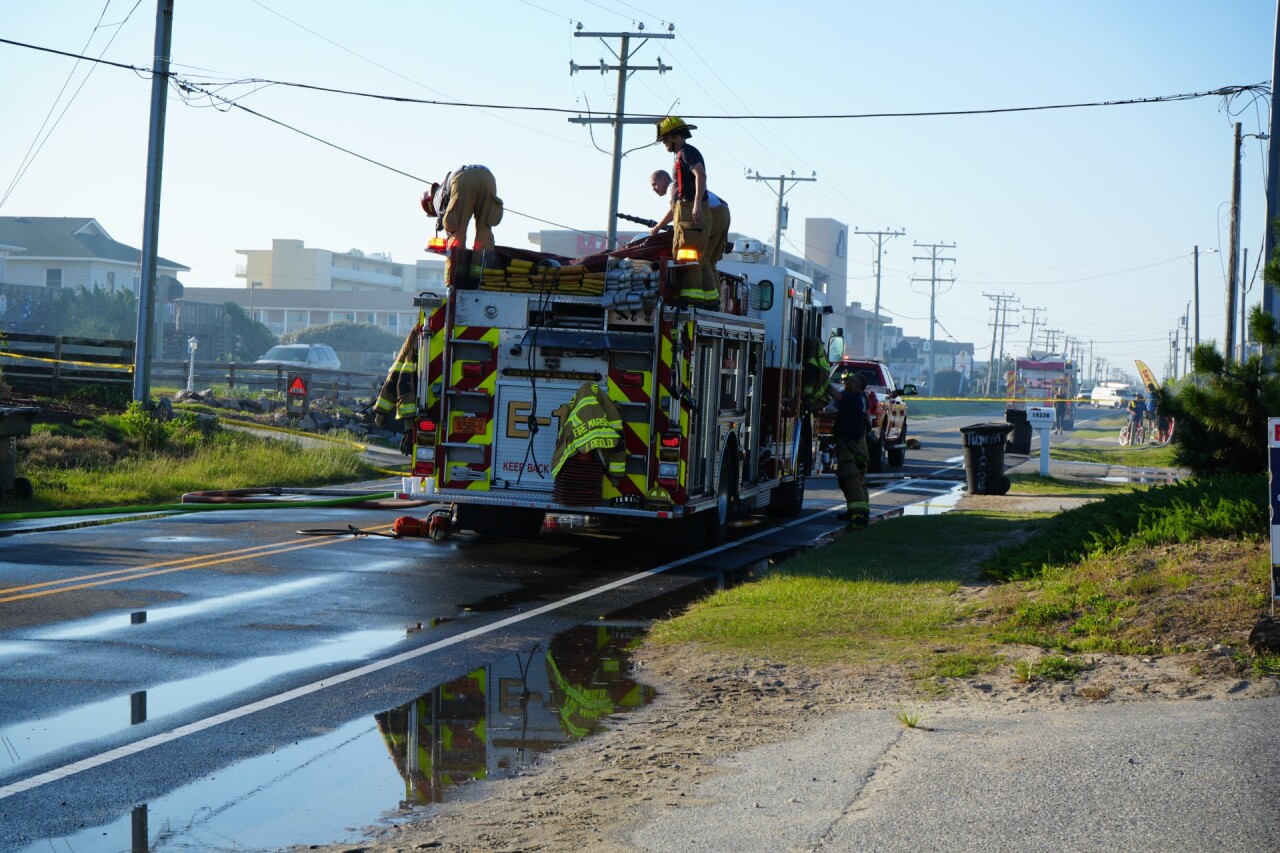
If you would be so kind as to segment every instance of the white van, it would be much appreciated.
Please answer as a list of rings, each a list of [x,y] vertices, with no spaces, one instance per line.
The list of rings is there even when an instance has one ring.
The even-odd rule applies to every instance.
[[[1126,407],[1133,396],[1133,392],[1127,387],[1117,387],[1105,385],[1098,385],[1092,391],[1090,397],[1091,404],[1095,406],[1113,408],[1117,409]]]

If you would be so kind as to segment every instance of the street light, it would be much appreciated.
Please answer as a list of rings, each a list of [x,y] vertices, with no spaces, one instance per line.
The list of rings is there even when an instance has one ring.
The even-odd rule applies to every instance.
[[[263,281],[253,281],[249,283],[250,292],[249,309],[249,314],[250,320],[254,319],[253,307],[254,299],[254,292],[263,286]]]
[[[1198,259],[1201,254],[1217,253],[1218,249],[1210,248],[1201,251],[1196,245],[1193,249],[1194,301],[1194,332],[1193,345],[1198,347],[1200,340],[1200,313],[1199,290],[1199,268]]]
[[[194,393],[195,356],[198,348],[198,338],[195,336],[191,336],[188,341],[189,363],[186,391]]]

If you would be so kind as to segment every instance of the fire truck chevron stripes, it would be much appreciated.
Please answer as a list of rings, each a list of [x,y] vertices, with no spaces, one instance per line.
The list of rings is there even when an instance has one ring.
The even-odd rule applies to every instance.
[[[624,445],[628,455],[643,456],[647,462],[655,455],[648,415],[650,410],[653,375],[649,370],[631,370],[621,369],[610,359],[607,388],[608,397],[619,405],[622,415]],[[623,482],[612,488],[619,496],[632,496],[643,498],[647,491],[649,482],[649,470],[643,472],[628,472]],[[636,420],[628,415],[635,409],[632,404],[642,405],[646,414],[645,420]],[[610,497],[611,484],[607,477],[604,497]]]

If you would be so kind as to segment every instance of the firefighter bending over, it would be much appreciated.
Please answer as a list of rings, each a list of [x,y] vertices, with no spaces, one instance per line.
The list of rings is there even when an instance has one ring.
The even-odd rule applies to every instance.
[[[869,495],[865,483],[865,474],[869,460],[866,439],[868,416],[868,403],[864,392],[865,380],[855,371],[850,370],[843,375],[843,388],[838,389],[833,383],[827,387],[836,404],[837,414],[833,429],[837,452],[837,481],[846,500],[847,510],[836,517],[848,521],[849,529],[854,530],[866,527],[870,519]]]
[[[468,226],[471,220],[475,220],[476,230],[475,249],[492,249],[495,244],[492,228],[501,222],[504,210],[503,203],[496,193],[496,178],[487,167],[480,165],[464,165],[447,174],[442,182],[432,184],[431,189],[423,195],[421,203],[423,210],[430,216],[437,217],[437,231],[445,231],[448,248],[466,247]]]

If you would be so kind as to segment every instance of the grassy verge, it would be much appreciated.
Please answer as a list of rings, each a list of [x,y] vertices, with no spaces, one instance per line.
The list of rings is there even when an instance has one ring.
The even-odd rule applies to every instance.
[[[276,486],[312,487],[377,478],[381,474],[364,462],[356,450],[342,445],[307,449],[292,441],[274,441],[219,428],[215,422],[186,416],[161,424],[132,409],[124,414],[85,419],[74,424],[37,424],[21,444],[21,474],[32,481],[35,499],[5,507],[10,512],[28,512],[176,502],[187,491]]]
[[[1269,552],[1265,542],[1266,494],[1263,478],[1238,478],[1153,488],[1109,488],[1059,481],[1040,484],[1053,494],[1102,495],[1099,501],[1059,515],[959,512],[886,521],[785,562],[762,581],[719,592],[653,629],[653,643],[690,643],[757,658],[817,666],[892,667],[934,685],[1010,667],[1015,681],[1073,679],[1085,664],[1071,656],[1085,653],[1166,654],[1202,650],[1221,642],[1236,647],[1266,607]],[[1280,655],[1254,657],[1250,663],[1258,673],[1280,673]],[[1036,662],[1019,662],[1013,648],[1026,643],[1049,653]],[[984,585],[978,576],[999,581]]]
[[[1169,468],[1175,465],[1173,446],[1107,447],[1103,446],[1095,447],[1090,446],[1056,445],[1050,447],[1050,458],[1065,461],[1076,461],[1132,467]]]
[[[908,407],[909,419],[927,419],[967,415],[987,415],[996,410],[1003,412],[1006,405],[1005,400],[995,400],[975,402],[961,401],[933,400],[928,398],[905,397]]]

